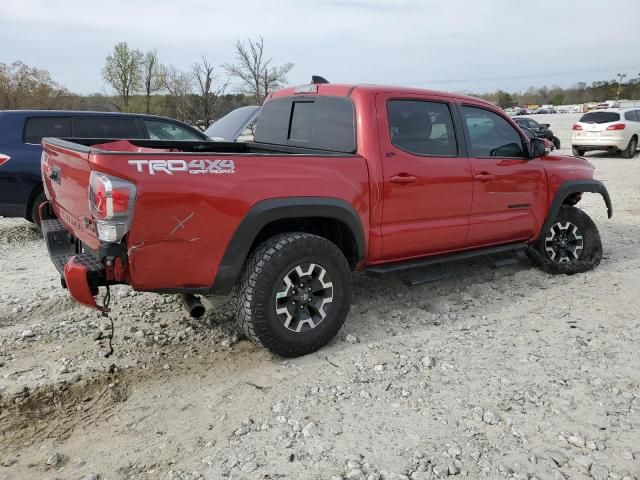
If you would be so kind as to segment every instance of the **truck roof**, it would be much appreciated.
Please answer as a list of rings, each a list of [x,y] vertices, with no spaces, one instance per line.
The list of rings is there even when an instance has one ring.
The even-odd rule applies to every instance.
[[[328,83],[326,84],[306,84],[288,87],[275,91],[270,98],[278,98],[291,96],[297,93],[309,93],[327,96],[351,96],[355,91],[362,92],[366,92],[370,94],[385,93],[391,93],[440,96],[453,99],[466,100],[472,100],[476,102],[481,102],[495,108],[495,105],[490,102],[474,97],[466,95],[427,89],[414,88],[389,85],[361,84],[338,84]],[[317,85],[317,92],[304,91],[312,85]]]

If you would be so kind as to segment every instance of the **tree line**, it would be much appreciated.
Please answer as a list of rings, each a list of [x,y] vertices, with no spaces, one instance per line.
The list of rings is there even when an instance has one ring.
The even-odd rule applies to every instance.
[[[17,61],[11,64],[0,63],[0,109],[51,109],[102,110],[157,114],[172,117],[204,129],[214,120],[240,106],[261,104],[269,93],[287,84],[287,75],[293,67],[293,63],[278,64],[266,54],[263,37],[257,39],[237,40],[234,49],[234,61],[217,66],[204,54],[186,70],[162,63],[157,50],[143,51],[131,47],[125,42],[119,42],[107,56],[101,73],[103,79],[113,93],[99,93],[88,95],[76,94],[54,81],[49,72]],[[570,87],[551,86],[533,87],[521,92],[508,92],[501,90],[475,95],[493,102],[503,108],[533,104],[542,105],[578,104],[616,99],[640,99],[640,73],[621,84],[616,79],[587,83],[579,82]],[[241,86],[239,92],[229,92],[229,79],[236,79]]]
[[[589,85],[584,82],[579,82],[566,89],[556,85],[552,86],[532,87],[523,92],[507,92],[503,90],[498,90],[494,92],[474,95],[490,101],[503,108],[530,105],[569,105],[595,102],[599,103],[608,100],[622,99],[631,100],[640,100],[640,72],[636,78],[631,78],[628,82],[619,83],[617,79],[605,81],[594,81]]]
[[[119,42],[107,56],[101,72],[103,80],[114,94],[77,95],[53,80],[48,71],[28,66],[19,60],[11,64],[0,63],[0,109],[57,109],[102,110],[157,114],[172,117],[203,129],[207,128],[213,120],[240,106],[261,104],[269,93],[287,84],[287,75],[293,67],[293,63],[277,64],[266,54],[263,38],[236,40],[234,61],[217,67],[205,54],[187,70],[163,64],[156,49],[144,52],[131,47],[125,42]],[[229,79],[236,79],[241,86],[239,92],[229,92]]]

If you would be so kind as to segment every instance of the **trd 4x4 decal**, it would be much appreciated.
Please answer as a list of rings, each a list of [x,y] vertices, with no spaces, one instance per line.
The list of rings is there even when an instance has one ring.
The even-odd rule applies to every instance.
[[[146,171],[151,175],[155,175],[157,171],[171,175],[175,172],[187,172],[190,174],[231,174],[235,172],[235,165],[233,160],[228,160],[218,159],[214,160],[202,159],[197,159],[189,161],[177,159],[173,160],[129,160],[128,163],[136,166],[138,172],[142,173]]]

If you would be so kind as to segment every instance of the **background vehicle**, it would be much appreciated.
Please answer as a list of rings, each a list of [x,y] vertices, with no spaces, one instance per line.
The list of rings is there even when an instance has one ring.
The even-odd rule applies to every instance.
[[[255,127],[261,110],[261,106],[245,106],[234,110],[213,123],[209,127],[205,132],[208,137],[215,141],[242,142],[253,141],[255,133]]]
[[[545,152],[548,153],[554,150],[555,148],[552,142],[549,140],[543,137],[539,137],[537,133],[526,127],[519,125],[521,130],[524,132],[527,137],[531,140],[535,138],[540,138],[544,143],[545,148]]]
[[[512,119],[520,126],[525,127],[536,133],[538,137],[544,138],[550,141],[555,149],[559,149],[561,145],[559,138],[555,136],[549,128],[551,124],[542,124],[531,118],[512,117]]]
[[[619,151],[623,158],[632,158],[636,153],[640,136],[640,108],[628,108],[624,109],[617,109],[595,110],[585,113],[572,128],[572,148],[574,155],[581,156],[586,152],[596,150]]]
[[[445,262],[526,250],[536,265],[550,272],[569,274],[593,269],[601,261],[602,249],[597,227],[585,213],[575,207],[584,192],[601,193],[611,216],[611,202],[603,184],[593,179],[593,166],[583,159],[569,156],[546,156],[542,139],[530,140],[498,107],[476,98],[426,90],[357,85],[311,84],[275,91],[263,105],[254,143],[122,141],[43,139],[42,169],[49,201],[41,210],[43,229],[51,257],[72,297],[82,304],[104,310],[94,299],[100,286],[118,283],[130,284],[135,290],[185,294],[185,304],[194,308],[194,294],[227,294],[233,291],[238,327],[251,339],[281,356],[297,356],[315,351],[331,340],[341,328],[350,308],[352,269],[379,276],[402,272],[414,276],[417,269]]]
[[[84,138],[123,138],[169,140],[183,140],[202,141],[208,138],[201,132],[181,122],[163,117],[144,115],[102,112],[68,111],[37,111],[18,110],[14,111],[0,111],[0,216],[11,217],[22,217],[35,222],[38,218],[36,211],[39,204],[46,200],[43,190],[40,168],[40,161],[42,153],[41,139],[48,136]]]

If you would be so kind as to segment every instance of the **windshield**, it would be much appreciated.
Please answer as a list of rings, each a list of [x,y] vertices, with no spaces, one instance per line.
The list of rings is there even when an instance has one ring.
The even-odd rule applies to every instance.
[[[219,139],[234,142],[240,134],[252,120],[261,107],[257,106],[246,106],[234,110],[213,123],[204,133],[210,138]]]
[[[620,120],[620,114],[615,112],[595,111],[597,112],[589,112],[581,117],[580,122],[587,123],[597,123],[597,124],[613,122]]]

